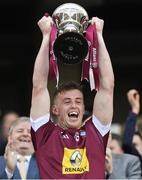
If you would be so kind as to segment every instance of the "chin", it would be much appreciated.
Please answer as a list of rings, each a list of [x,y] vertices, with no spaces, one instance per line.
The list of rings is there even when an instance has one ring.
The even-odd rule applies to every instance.
[[[68,124],[68,127],[71,128],[79,128],[80,127],[80,123],[74,123],[72,124]]]

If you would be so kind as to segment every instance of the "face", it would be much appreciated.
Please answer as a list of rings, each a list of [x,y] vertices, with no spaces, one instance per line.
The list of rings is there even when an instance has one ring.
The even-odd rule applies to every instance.
[[[5,137],[9,137],[8,136],[9,129],[11,125],[15,120],[16,122],[16,120],[18,117],[18,115],[14,113],[10,113],[6,115],[5,114],[4,120],[3,129],[3,133]]]
[[[80,91],[75,89],[76,90],[71,90],[63,92],[59,94],[58,95],[56,99],[55,105],[53,105],[52,109],[53,115],[54,113],[57,117],[59,125],[64,128],[79,128],[81,126],[82,122],[82,120],[84,112],[84,104],[83,95]]]
[[[142,155],[142,142],[141,138],[137,135],[134,135],[133,138],[133,143],[135,146],[138,152]]]
[[[122,149],[117,141],[118,140],[112,139],[109,145],[110,148],[112,152],[118,154],[122,154],[123,153]]]
[[[22,122],[18,123],[14,128],[13,126],[13,129],[10,135],[9,134],[8,142],[12,148],[14,150],[20,154],[23,155],[27,155],[33,153],[34,149],[33,148],[33,144],[32,144],[30,131],[31,127],[30,122]]]

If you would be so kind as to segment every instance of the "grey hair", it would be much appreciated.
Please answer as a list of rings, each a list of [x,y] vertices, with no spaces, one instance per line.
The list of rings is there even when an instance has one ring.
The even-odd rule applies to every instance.
[[[13,131],[14,127],[15,127],[20,123],[25,122],[29,122],[30,124],[30,118],[25,116],[24,116],[17,118],[11,125],[9,129],[9,136]]]

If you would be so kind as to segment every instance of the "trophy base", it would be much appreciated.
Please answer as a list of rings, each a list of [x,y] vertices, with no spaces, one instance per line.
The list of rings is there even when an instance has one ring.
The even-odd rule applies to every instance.
[[[58,37],[55,41],[53,47],[54,53],[56,58],[65,64],[74,64],[79,63],[84,60],[87,55],[88,51],[88,43],[86,39],[81,34],[73,32],[66,32]]]

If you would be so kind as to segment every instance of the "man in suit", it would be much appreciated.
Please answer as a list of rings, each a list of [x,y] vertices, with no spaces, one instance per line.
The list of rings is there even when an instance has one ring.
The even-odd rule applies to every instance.
[[[119,135],[116,135],[112,134],[112,137],[110,134],[109,140],[107,145],[106,154],[106,178],[109,179],[141,179],[141,170],[140,161],[138,157],[136,156],[124,153],[123,152],[121,145],[121,139]]]
[[[107,179],[141,179],[141,170],[140,161],[138,157],[133,155],[122,153],[124,154],[120,154],[112,153],[110,149],[108,148],[107,147],[106,154],[106,165]]]
[[[39,173],[35,158],[33,145],[31,140],[31,136],[30,132],[31,128],[30,121],[28,117],[20,117],[13,123],[9,131],[8,142],[7,146],[6,147],[5,154],[4,156],[0,156],[0,179],[26,179],[39,179]],[[22,169],[20,168],[22,165]]]

